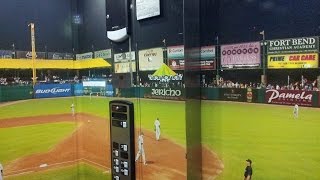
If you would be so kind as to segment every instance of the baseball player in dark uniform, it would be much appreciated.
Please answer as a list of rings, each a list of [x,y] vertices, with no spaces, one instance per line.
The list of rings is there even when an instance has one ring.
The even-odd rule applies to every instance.
[[[246,160],[247,164],[247,165],[245,169],[244,176],[244,180],[251,180],[253,172],[251,164],[252,164],[252,161],[249,159]]]

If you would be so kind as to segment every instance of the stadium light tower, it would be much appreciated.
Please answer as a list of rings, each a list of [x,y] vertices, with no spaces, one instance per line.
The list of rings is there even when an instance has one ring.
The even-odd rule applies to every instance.
[[[35,34],[34,23],[30,23],[29,25],[28,23],[28,27],[30,27],[31,33],[31,39],[32,55],[32,69],[33,79],[32,77],[33,83],[33,87],[35,86],[36,82],[36,74],[35,61],[36,57],[35,46]]]
[[[258,34],[262,35],[263,40],[262,38],[262,44],[263,50],[262,54],[263,66],[262,64],[263,71],[263,75],[266,75],[266,67],[265,66],[266,62],[264,61],[266,61],[265,56],[265,47],[267,44],[265,40],[265,31],[264,30],[262,31]]]

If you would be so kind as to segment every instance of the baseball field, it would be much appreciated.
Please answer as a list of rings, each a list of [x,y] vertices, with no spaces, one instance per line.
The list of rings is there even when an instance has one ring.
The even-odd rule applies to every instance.
[[[41,99],[5,103],[0,105],[0,162],[5,166],[5,179],[110,179],[110,160],[108,104],[111,98],[93,97],[75,97],[71,98]],[[292,116],[293,107],[255,104],[203,101],[202,106],[203,166],[204,179],[238,179],[242,178],[245,166],[245,160],[249,158],[253,161],[254,179],[317,179],[320,175],[320,161],[319,150],[320,132],[319,109],[307,108],[300,108],[300,116],[298,120],[294,120]],[[138,178],[149,179],[186,179],[185,140],[185,118],[184,114],[185,106],[184,102],[140,99],[129,99],[135,102],[136,133],[141,130],[145,133],[145,148],[148,165],[143,167],[142,163],[137,163],[137,170]],[[153,130],[153,122],[156,117],[160,117],[161,127],[161,140],[157,143]],[[77,114],[72,117],[70,106],[74,102]]]
[[[217,102],[203,101],[202,108],[202,123],[203,143],[209,146],[222,160],[224,165],[224,169],[221,175],[216,179],[242,179],[246,164],[245,160],[249,158],[253,161],[253,175],[254,179],[264,180],[277,179],[285,180],[290,179],[302,179],[315,180],[320,178],[320,157],[319,153],[320,149],[319,142],[320,144],[320,116],[319,118],[320,109],[300,107],[298,120],[294,120],[293,115],[293,107],[287,106],[226,102]]]
[[[74,97],[72,98],[38,99],[5,103],[1,104],[0,111],[0,134],[3,139],[0,143],[0,160],[5,168],[4,174],[6,179],[110,179],[110,154],[108,104],[111,99],[100,97]],[[144,143],[148,166],[143,166],[141,162],[136,164],[138,178],[149,179],[153,179],[157,177],[161,179],[186,179],[186,174],[185,143],[184,102],[149,100],[143,100],[131,99],[135,104],[136,115],[135,113],[136,135],[140,130],[145,133],[145,143]],[[219,165],[220,161],[214,152],[205,147],[204,153],[208,156],[208,160],[204,163],[209,167],[214,167]],[[155,141],[155,135],[153,131],[153,124],[156,117],[160,117],[162,134],[160,141]],[[214,177],[218,175],[217,171],[208,168],[205,171],[205,177]],[[72,116],[70,105],[74,102],[76,109],[76,116]]]

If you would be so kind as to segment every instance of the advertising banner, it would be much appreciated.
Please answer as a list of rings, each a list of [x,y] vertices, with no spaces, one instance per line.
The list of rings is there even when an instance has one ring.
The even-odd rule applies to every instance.
[[[71,53],[65,53],[64,58],[65,59],[69,60],[73,60],[74,59],[74,55]]]
[[[222,88],[220,89],[219,90],[219,94],[220,98],[219,99],[223,101],[229,101],[246,102],[247,100],[247,89],[233,88]],[[252,93],[251,96],[252,98]]]
[[[115,63],[114,65],[115,73],[129,73],[130,71],[130,63],[128,62],[124,62],[126,63]],[[135,62],[131,62],[131,64],[132,72],[136,72],[136,64]]]
[[[92,94],[96,95],[100,95],[104,96],[106,91],[106,81],[84,81],[83,84],[84,91],[84,95],[88,95]]]
[[[184,46],[182,45],[178,46],[173,46],[167,47],[167,52],[168,66],[173,70],[184,70]]]
[[[49,52],[48,53],[48,59],[60,60],[64,59],[64,53]]]
[[[184,46],[182,45],[178,45],[180,46],[173,46],[167,47],[167,55],[168,59],[184,59]]]
[[[259,67],[260,65],[261,60],[260,49],[261,49],[260,42],[251,42],[249,43],[234,44],[228,45],[222,45],[221,48],[221,67],[224,68],[242,68],[255,67]]]
[[[204,46],[199,49],[200,48],[192,48],[187,52],[189,56],[188,61],[188,67],[185,66],[184,69],[194,69],[209,70],[213,70],[216,68],[215,55],[215,47],[213,46]],[[200,58],[199,56],[200,54]]]
[[[104,81],[83,81],[83,86],[85,87],[89,86],[90,87],[106,87],[106,82]]]
[[[106,94],[105,95],[109,97],[113,97],[114,95],[114,90],[112,84],[108,84],[106,87]]]
[[[91,52],[87,52],[89,53],[77,54],[76,55],[76,60],[77,60],[92,59],[93,57],[93,53]]]
[[[145,88],[145,92],[144,96],[145,98],[158,99],[178,100],[184,100],[185,94],[185,89],[183,88],[164,88],[158,87],[160,88]]]
[[[78,83],[80,84],[75,84],[74,87],[74,95],[77,96],[82,96],[84,93],[84,88],[82,83]]]
[[[304,37],[300,38],[296,38],[282,39],[271,40],[267,41],[267,54],[271,55],[272,54],[282,54],[301,53],[317,53],[319,50],[319,38],[317,37]]]
[[[107,49],[105,50],[95,51],[94,54],[95,59],[96,58],[111,59],[112,55],[111,54],[111,49]]]
[[[119,63],[128,62],[130,58],[130,53],[128,52],[124,53],[119,53],[114,55],[114,63]],[[131,54],[131,61],[135,61],[135,51],[132,51]]]
[[[72,96],[71,85],[72,84],[37,84],[34,89],[34,93],[36,98],[44,98],[59,97],[63,97]]]
[[[194,65],[188,68],[199,68],[200,65],[201,70],[212,70],[216,69],[216,59],[215,46],[204,46],[200,48],[200,51],[200,62],[196,61]],[[180,45],[182,46],[172,46],[167,48],[168,66],[173,70],[184,70],[185,68],[185,63],[184,50],[185,52],[184,46]],[[196,51],[197,54],[199,51],[197,50]]]
[[[184,70],[184,66],[185,64],[184,59],[170,59],[168,60],[169,66],[172,70]]]
[[[162,66],[163,62],[163,49],[161,48],[155,48],[151,49],[143,50],[139,51],[139,70],[144,71],[150,71],[159,69]]]
[[[203,46],[205,47],[201,47],[201,53],[200,51],[201,60],[200,64],[201,66],[201,70],[212,70],[216,69],[216,59],[215,46]]]
[[[268,58],[268,68],[272,69],[285,68],[318,68],[319,60],[318,54],[316,53],[312,53],[308,54],[299,54],[279,55],[269,55]]]
[[[11,59],[12,57],[12,51],[6,50],[0,50],[0,59]]]
[[[16,51],[16,55],[18,59],[31,59],[32,57],[32,52],[30,51]],[[36,52],[36,59],[45,59],[45,57],[46,53],[44,52]]]
[[[293,105],[297,104],[300,106],[312,106],[313,93],[312,91],[292,90],[281,90],[269,89],[271,90],[266,90],[266,94],[265,99],[266,103],[271,104],[290,105],[294,106]]]
[[[73,54],[71,53],[64,53],[52,52],[48,52],[48,59],[59,60],[64,60],[62,59],[67,60],[73,60]]]

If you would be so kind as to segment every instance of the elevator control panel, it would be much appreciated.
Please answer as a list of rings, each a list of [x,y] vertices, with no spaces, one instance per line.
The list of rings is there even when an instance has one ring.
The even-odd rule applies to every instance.
[[[135,154],[134,131],[134,106],[132,102],[119,100],[115,100],[109,102],[110,122],[111,158],[111,166],[112,180],[135,180]]]

